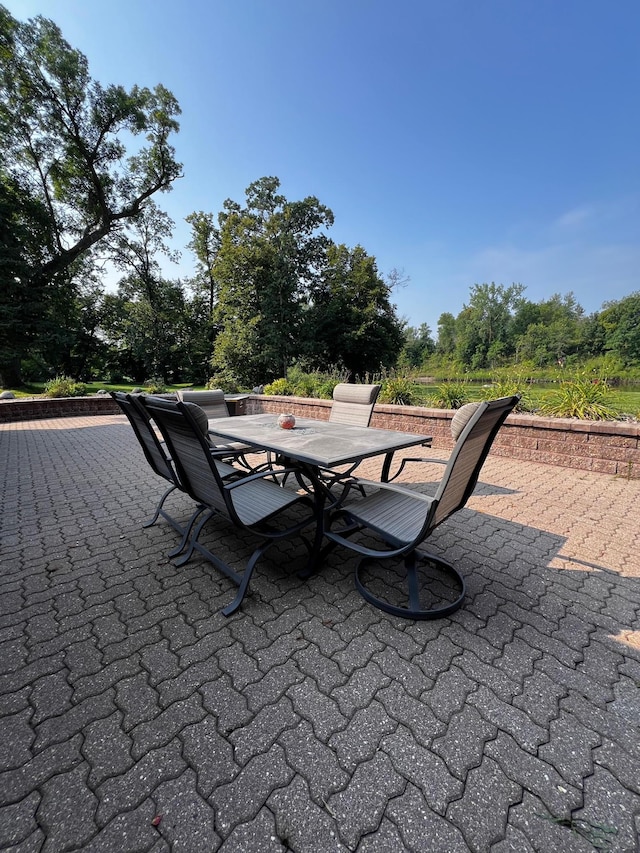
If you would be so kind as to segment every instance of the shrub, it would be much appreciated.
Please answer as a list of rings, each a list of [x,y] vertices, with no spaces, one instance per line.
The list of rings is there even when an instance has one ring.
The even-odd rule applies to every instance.
[[[86,394],[86,385],[67,376],[59,375],[45,383],[44,396],[53,398],[83,396]]]
[[[292,396],[293,392],[291,386],[286,378],[280,378],[264,386],[264,395],[285,396]]]
[[[437,408],[452,409],[457,409],[468,402],[470,398],[468,387],[466,383],[460,380],[441,383],[438,387],[436,393],[429,402]]]
[[[166,393],[166,386],[162,379],[156,378],[152,378],[144,381],[144,387],[145,393],[152,394],[159,394]]]
[[[404,405],[408,406],[415,405],[420,402],[415,383],[413,380],[406,376],[392,376],[387,377],[382,380],[381,389],[379,395],[379,402],[396,405]]]
[[[577,418],[587,420],[613,420],[617,418],[619,412],[607,402],[612,390],[605,379],[596,379],[583,375],[577,375],[574,379],[564,379],[557,390],[547,392],[542,399],[540,409],[542,414],[558,417]]]
[[[302,397],[313,397],[317,396],[316,391],[318,383],[318,375],[314,374],[306,373],[297,366],[293,366],[287,372],[287,380],[292,395]]]
[[[324,378],[320,377],[315,390],[315,396],[321,399],[332,399],[334,389],[339,382],[339,380],[332,378]]]
[[[229,371],[218,371],[208,379],[205,387],[209,390],[214,389],[221,389],[226,393],[237,393],[240,389],[235,376]]]
[[[481,399],[488,400],[520,394],[521,399],[514,409],[515,412],[533,412],[535,407],[529,392],[530,381],[526,376],[516,373],[506,371],[497,375],[492,381],[490,386],[481,388]]]

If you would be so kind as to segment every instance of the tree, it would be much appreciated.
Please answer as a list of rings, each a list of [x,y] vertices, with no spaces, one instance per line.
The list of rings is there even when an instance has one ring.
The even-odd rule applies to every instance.
[[[420,368],[428,357],[435,351],[435,345],[431,335],[431,330],[427,324],[423,323],[418,328],[407,326],[404,330],[404,345],[399,357],[399,366],[405,366],[411,368]]]
[[[360,246],[350,249],[343,244],[329,246],[327,253],[327,264],[321,281],[313,294],[312,303],[305,317],[306,359],[318,369],[340,368],[347,370],[353,378],[394,366],[404,341],[402,325],[390,300],[390,287],[378,274],[375,259]]]
[[[161,273],[158,257],[163,254],[171,260],[177,260],[178,254],[167,247],[166,241],[172,234],[173,222],[167,214],[157,208],[153,201],[149,200],[143,209],[127,228],[118,230],[108,238],[110,253],[117,268],[125,274],[119,285],[118,294],[121,299],[123,317],[127,319],[117,334],[120,339],[120,347],[131,354],[130,368],[138,379],[156,378],[166,380],[170,374],[179,376],[183,360],[175,356],[181,349],[179,341],[186,309],[184,292],[180,284],[165,279]]]
[[[471,288],[471,296],[468,305],[464,305],[456,320],[456,346],[458,359],[474,369],[493,365],[511,352],[510,327],[524,290],[522,284],[513,284],[506,288],[493,282],[489,284],[475,285]]]
[[[50,236],[46,212],[40,202],[29,195],[19,181],[10,176],[0,165],[0,387],[13,387],[19,384],[21,361],[31,349],[40,332],[45,328],[46,308],[46,294],[41,282],[34,282],[30,287],[24,284],[32,265],[38,261],[42,247],[46,246]]]
[[[640,290],[618,301],[605,302],[598,318],[598,323],[604,332],[604,349],[620,357],[625,365],[640,364]]]
[[[447,356],[453,356],[456,346],[456,318],[449,312],[445,312],[440,315],[438,322],[438,334],[436,350],[439,354]]]
[[[286,374],[287,367],[300,355],[303,309],[308,295],[313,289],[323,265],[328,238],[318,230],[333,223],[333,213],[313,196],[291,203],[278,192],[280,184],[277,178],[265,177],[251,184],[246,191],[246,208],[228,199],[219,217],[220,243],[212,269],[212,275],[219,288],[214,317],[221,330],[216,339],[212,361],[213,371],[224,373],[238,383],[250,385],[265,382]]]
[[[523,318],[528,320],[524,333],[516,334],[516,351],[519,358],[530,360],[540,366],[555,364],[564,364],[567,357],[580,351],[583,340],[583,309],[577,302],[572,292],[563,297],[556,293],[549,299],[532,306],[528,303],[517,312],[514,323],[515,328],[519,332],[524,325]]]
[[[195,289],[206,293],[208,298],[209,313],[213,314],[214,307],[217,301],[218,288],[213,273],[213,268],[217,253],[220,247],[220,230],[215,226],[213,214],[200,211],[192,213],[186,217],[186,222],[190,224],[192,229],[192,238],[187,247],[195,254],[197,264],[196,275],[193,284]]]
[[[27,322],[36,302],[54,311],[59,298],[74,299],[74,268],[109,234],[137,216],[154,193],[168,190],[181,171],[169,138],[178,128],[179,105],[171,93],[160,84],[152,90],[135,86],[129,91],[115,85],[104,87],[90,77],[86,57],[69,46],[54,22],[39,16],[23,24],[12,17],[5,7],[0,5],[0,145],[5,156],[2,170],[3,206],[10,206],[5,242],[21,246],[15,277],[23,298],[20,302]],[[1,348],[0,380],[19,380],[18,359],[25,354],[5,340]],[[127,160],[123,135],[146,139]],[[45,312],[34,334],[40,334],[43,322],[56,320]],[[48,305],[48,290],[58,288],[58,298]]]

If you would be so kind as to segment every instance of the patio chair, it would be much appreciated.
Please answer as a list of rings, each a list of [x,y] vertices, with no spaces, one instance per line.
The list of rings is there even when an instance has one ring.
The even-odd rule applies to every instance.
[[[366,385],[362,384],[340,383],[334,387],[332,408],[330,412],[329,421],[333,423],[340,423],[358,426],[368,427],[370,423],[374,406],[380,390],[381,386],[377,384]]]
[[[194,417],[194,405],[189,403],[147,398],[145,405],[162,433],[183,487],[197,503],[207,508],[205,513],[194,528],[189,540],[186,553],[175,564],[184,565],[196,549],[238,586],[238,592],[233,601],[221,610],[225,617],[236,611],[241,604],[258,560],[275,541],[299,534],[311,554],[317,553],[321,531],[314,503],[309,497],[296,494],[265,478],[273,476],[270,470],[248,475],[234,482],[225,482],[220,475],[206,438],[202,433]],[[214,516],[226,519],[237,528],[250,531],[260,537],[260,542],[250,557],[242,575],[238,574],[226,563],[199,542],[199,536],[206,522]],[[302,507],[309,508],[310,512],[302,517],[278,527],[273,525],[286,511]],[[316,525],[315,541],[312,546],[302,534],[303,529],[315,521]]]
[[[435,463],[446,464],[447,460],[430,457],[405,457],[401,459],[399,467],[393,475],[390,475],[390,470],[393,454],[388,454],[384,463],[382,476],[381,478],[383,482],[391,482],[398,478],[407,464],[414,463]],[[461,406],[455,413],[451,421],[450,429],[453,440],[456,442],[469,419],[480,405],[480,402],[473,402]],[[431,447],[431,440],[422,444],[421,447],[427,448]]]
[[[209,389],[201,391],[187,390],[177,390],[178,400],[197,404],[205,413],[208,419],[225,418],[230,416],[222,389]],[[255,448],[241,442],[227,441],[215,439],[216,447],[228,449],[232,459],[251,473],[263,470],[268,466],[264,463],[253,465],[246,459],[246,454],[258,454],[262,453]]]
[[[145,400],[149,398],[144,395],[130,394],[123,392],[110,392],[112,397],[127,417],[142,448],[145,456],[153,471],[172,484],[161,497],[154,514],[151,519],[143,524],[144,528],[150,527],[162,516],[183,537],[178,547],[169,552],[169,556],[179,553],[184,549],[189,533],[196,519],[203,512],[203,507],[197,505],[186,524],[181,524],[166,511],[164,504],[169,495],[176,490],[184,491],[177,472],[167,449],[165,442],[160,440],[145,406]],[[215,462],[223,479],[235,479],[243,475],[241,471],[221,461]],[[206,417],[203,413],[200,418],[196,417],[203,435],[207,435],[208,426]]]
[[[112,391],[111,396],[126,416],[141,446],[147,461],[155,473],[171,484],[161,497],[152,518],[143,524],[144,528],[152,526],[162,515],[181,535],[184,531],[183,527],[164,509],[164,504],[169,495],[177,489],[181,488],[178,477],[164,444],[160,440],[154,429],[147,413],[135,397],[124,392]]]
[[[450,615],[462,605],[465,593],[464,578],[452,565],[439,556],[418,552],[418,547],[439,525],[464,506],[475,488],[483,463],[502,424],[519,400],[518,395],[478,404],[470,415],[454,447],[435,495],[431,497],[396,484],[378,483],[354,479],[354,487],[367,486],[365,497],[349,500],[328,510],[325,534],[330,541],[324,552],[338,544],[346,546],[361,555],[355,570],[356,587],[365,600],[388,613],[411,619],[432,619]],[[423,602],[425,591],[421,584],[418,569],[420,561],[425,561],[433,567],[444,591],[442,602],[428,608]],[[379,561],[401,557],[405,569],[398,574],[385,568],[365,579],[365,569],[380,568]],[[382,547],[374,547],[348,538],[360,531],[367,531],[382,540]],[[444,588],[441,584],[442,577],[454,580],[453,593],[449,584]],[[399,593],[404,603],[398,604],[389,599],[398,598]],[[406,584],[406,590],[400,593],[399,582]],[[333,528],[338,519],[343,525],[340,529]]]
[[[363,427],[369,427],[375,403],[379,393],[381,386],[377,384],[362,384],[340,383],[333,390],[333,401],[328,422]],[[341,470],[321,469],[320,474],[320,480],[330,489],[337,483],[349,478],[361,462],[356,462]],[[304,487],[309,488],[309,484],[301,483]]]
[[[329,419],[332,422],[369,427],[373,411],[381,386],[376,384],[364,385],[341,383],[336,386],[333,393],[333,403]],[[409,459],[402,461],[399,469],[393,477],[389,477],[389,473],[393,460],[394,452],[387,453],[383,462],[381,478],[385,482],[396,478]],[[324,479],[332,485],[350,476],[360,463],[356,463],[349,468],[340,472],[327,473]],[[421,446],[429,447],[431,443],[430,439]]]

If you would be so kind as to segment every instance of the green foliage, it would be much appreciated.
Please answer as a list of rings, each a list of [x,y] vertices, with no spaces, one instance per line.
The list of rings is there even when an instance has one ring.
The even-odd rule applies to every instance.
[[[405,368],[420,368],[428,357],[435,351],[435,344],[432,338],[429,326],[425,322],[417,328],[408,325],[404,330],[404,344],[398,358],[398,366]]]
[[[506,370],[496,374],[489,386],[483,386],[480,397],[484,400],[491,400],[509,396],[520,395],[520,400],[513,411],[518,412],[532,412],[535,408],[530,392],[530,381],[527,375],[515,370]]]
[[[441,317],[440,327],[447,330],[448,339],[453,334],[456,355],[459,360],[475,369],[486,367],[493,367],[503,362],[504,358],[509,355],[511,342],[510,329],[513,323],[514,314],[522,301],[523,286],[515,283],[507,287],[493,283],[489,284],[475,285],[471,288],[469,304],[465,305],[455,321],[455,330],[449,329],[451,319]]]
[[[332,399],[333,391],[338,383],[347,381],[348,377],[342,372],[336,370],[329,372],[316,371],[311,373],[305,372],[300,365],[294,365],[287,372],[287,377],[277,379],[264,387],[264,393],[270,395],[298,396],[322,399]]]
[[[438,387],[437,392],[430,400],[431,405],[437,408],[452,409],[457,409],[468,402],[470,398],[468,385],[463,381],[457,381],[453,381],[441,383]]]
[[[0,280],[0,316],[11,316],[12,327],[20,329],[25,343],[0,330],[0,376],[20,377],[20,359],[37,349],[46,354],[51,366],[78,358],[88,364],[86,346],[92,329],[77,328],[82,318],[76,302],[98,261],[92,257],[98,243],[136,218],[154,193],[168,190],[181,171],[169,139],[178,128],[175,116],[181,111],[173,95],[160,84],[152,90],[135,86],[129,91],[115,85],[104,87],[90,76],[86,57],[67,43],[55,22],[39,16],[22,24],[0,4],[0,149],[3,153],[0,169],[0,201],[8,201],[10,211],[0,210],[3,232],[0,236],[0,256],[9,260],[12,289]]]
[[[304,314],[304,353],[306,362],[325,372],[338,364],[351,378],[393,367],[403,344],[402,324],[396,316],[394,307],[390,301],[390,287],[378,273],[375,258],[367,254],[362,245],[351,249],[344,244],[328,246],[322,273],[311,291],[310,303]]]
[[[549,391],[543,396],[540,408],[540,413],[554,417],[575,418],[587,420],[614,420],[619,414],[610,403],[611,390],[606,380],[595,378],[582,374],[578,374],[573,378],[563,380],[557,390]]]
[[[416,405],[421,402],[419,398],[416,384],[411,378],[406,375],[397,375],[393,374],[383,378],[378,399],[379,402],[395,405],[405,405],[407,406]]]
[[[625,365],[638,364],[640,360],[640,290],[619,301],[605,303],[597,319],[597,324],[601,333],[603,349],[616,355]]]
[[[304,372],[300,365],[294,363],[287,372],[287,380],[293,396],[308,397],[312,397],[316,396],[316,390],[318,382],[318,374],[312,374]]]
[[[82,396],[86,395],[86,384],[79,382],[70,377],[60,375],[48,381],[45,385],[44,396],[54,398]]]
[[[146,393],[151,394],[162,394],[167,392],[167,388],[164,382],[161,378],[156,377],[149,379],[144,382],[144,388]]]
[[[276,177],[265,177],[251,184],[246,191],[246,208],[232,201],[225,202],[225,209],[218,218],[220,225],[212,274],[218,288],[214,317],[221,330],[216,338],[211,364],[214,370],[228,369],[243,383],[250,386],[280,377],[302,353],[305,335],[302,329],[308,294],[324,266],[324,256],[329,239],[318,230],[333,223],[333,213],[313,196],[293,203],[278,193],[279,181]]]
[[[264,394],[272,396],[293,396],[293,389],[286,378],[279,378],[264,386]]]
[[[212,375],[208,380],[206,384],[206,389],[221,389],[226,393],[236,393],[240,391],[240,386],[237,382],[234,376],[224,371],[219,371]]]

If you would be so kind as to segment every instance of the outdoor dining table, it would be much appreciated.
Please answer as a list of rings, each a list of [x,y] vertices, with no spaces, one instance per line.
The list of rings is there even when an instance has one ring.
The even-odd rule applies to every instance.
[[[312,482],[317,515],[317,526],[314,553],[319,556],[323,535],[323,514],[328,492],[319,475],[322,468],[332,470],[342,465],[359,462],[367,458],[384,455],[381,480],[387,481],[393,454],[398,450],[430,442],[431,436],[367,427],[360,427],[307,418],[296,418],[294,428],[284,429],[278,423],[278,414],[271,413],[229,418],[209,419],[208,424],[209,431],[215,442],[215,437],[241,442],[254,447],[259,451],[268,451],[287,460],[287,464],[294,466]],[[316,568],[316,561],[312,559],[309,572]]]
[[[258,414],[234,418],[224,418],[210,419],[208,423],[209,433],[228,440],[243,442],[261,450],[266,450],[283,456],[307,470],[316,472],[320,469],[333,469],[341,465],[361,461],[367,458],[384,455],[381,481],[387,480],[392,456],[396,451],[413,446],[425,444],[431,440],[431,436],[367,427],[361,427],[308,418],[296,418],[294,427],[286,430],[278,425],[278,414]]]

